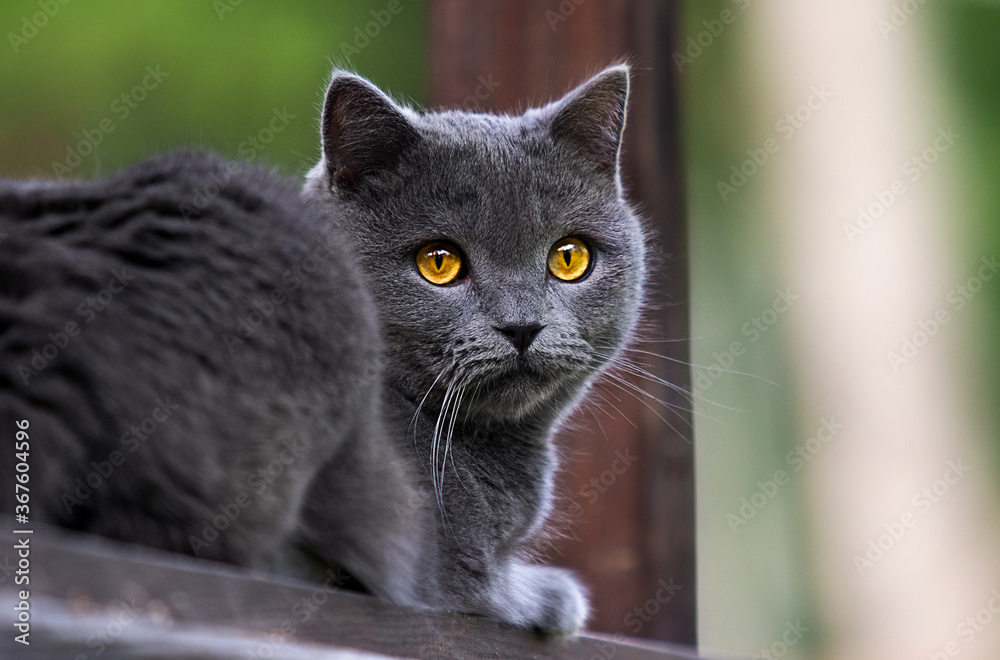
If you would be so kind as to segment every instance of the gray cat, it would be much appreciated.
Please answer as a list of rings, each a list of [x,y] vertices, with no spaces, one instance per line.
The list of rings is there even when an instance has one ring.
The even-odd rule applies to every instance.
[[[30,424],[33,519],[178,552],[301,575],[336,565],[376,596],[404,606],[444,608],[480,614],[551,634],[568,634],[588,617],[585,592],[567,571],[531,564],[530,550],[552,508],[557,455],[552,436],[632,334],[639,311],[646,269],[643,231],[622,193],[618,161],[628,93],[628,69],[618,65],[602,72],[557,102],[516,117],[447,111],[422,114],[396,104],[364,78],[335,71],[322,112],[322,161],[309,173],[304,192],[275,174],[203,154],[181,153],[148,160],[103,181],[88,183],[0,183],[0,437],[12,436],[20,419]],[[1,473],[13,475],[12,452],[0,452]],[[13,513],[18,504],[4,488],[2,509]]]

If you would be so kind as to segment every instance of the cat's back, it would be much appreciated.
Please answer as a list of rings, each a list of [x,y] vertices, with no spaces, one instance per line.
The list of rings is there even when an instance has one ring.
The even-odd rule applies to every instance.
[[[71,264],[84,270],[91,265],[88,255],[98,258],[111,253],[140,265],[162,265],[172,258],[188,260],[195,255],[178,250],[196,241],[202,244],[239,242],[245,246],[286,238],[273,247],[294,247],[293,242],[323,232],[325,219],[307,209],[296,181],[282,177],[262,167],[227,160],[207,152],[181,151],[148,159],[105,178],[91,181],[20,181],[0,179],[0,222],[3,228],[0,249],[8,269],[38,270],[29,265],[36,258],[47,258],[46,265],[67,265],[54,251],[71,250],[84,260]],[[62,270],[52,273],[54,279]]]
[[[328,457],[375,385],[379,352],[374,312],[336,218],[301,197],[299,183],[257,167],[231,162],[209,154],[185,152],[150,159],[101,181],[69,183],[0,181],[0,435],[13,434],[15,419],[28,419],[32,428],[36,517],[97,532],[189,552],[190,522],[209,519],[243,491],[257,502],[241,519],[247,540],[276,525],[273,518],[324,459]],[[297,437],[330,438],[330,447],[300,448],[281,475],[256,494],[251,476]],[[240,551],[229,548],[205,554],[231,555]]]
[[[205,267],[199,258],[208,250],[226,246],[227,253],[210,255],[217,264],[225,257],[263,256],[253,251],[263,248],[272,256],[286,254],[291,257],[323,233],[327,220],[301,200],[297,183],[259,167],[226,160],[214,154],[184,151],[148,159],[103,179],[91,181],[17,181],[0,179],[0,268],[4,268],[3,291],[10,295],[14,281],[38,289],[49,283],[65,286],[83,286],[83,282],[66,276],[70,273],[84,275],[107,261],[115,260],[135,266],[181,271],[186,267]]]
[[[0,330],[4,339],[20,333],[24,340],[44,340],[39,329],[62,330],[71,322],[80,328],[79,336],[121,344],[129,338],[118,331],[126,327],[146,333],[143,339],[188,345],[203,354],[203,364],[219,368],[232,367],[244,353],[254,353],[260,343],[276,342],[281,329],[291,329],[311,340],[310,331],[328,332],[349,310],[365,324],[373,314],[344,235],[328,211],[300,196],[300,183],[262,168],[199,152],[180,152],[146,160],[107,178],[88,182],[0,182],[0,297],[10,316]],[[0,345],[10,358],[21,345],[6,341]]]

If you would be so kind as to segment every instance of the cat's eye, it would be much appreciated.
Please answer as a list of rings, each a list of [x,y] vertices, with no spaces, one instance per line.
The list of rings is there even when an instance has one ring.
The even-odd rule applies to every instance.
[[[574,237],[567,237],[556,242],[550,250],[547,261],[549,272],[558,279],[565,281],[573,281],[582,278],[588,271],[591,261],[591,254],[589,249],[583,241]]]
[[[431,243],[419,249],[416,255],[416,265],[421,275],[430,282],[437,285],[445,285],[451,283],[460,277],[464,271],[462,257],[457,247],[449,243],[440,241]]]

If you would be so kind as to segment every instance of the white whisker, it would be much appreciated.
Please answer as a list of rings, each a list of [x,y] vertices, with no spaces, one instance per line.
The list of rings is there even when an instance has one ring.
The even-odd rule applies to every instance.
[[[675,426],[661,415],[655,408],[637,394],[642,394],[659,402],[659,400],[632,383],[611,373],[606,373],[610,380],[609,382],[627,392],[631,393],[669,428],[675,433],[683,437],[690,444],[691,440],[687,439]],[[693,428],[690,421],[684,417],[677,411],[672,411],[689,426]]]
[[[609,405],[627,422],[636,429],[638,429],[638,426],[616,406],[607,399],[601,392],[596,389],[592,390],[593,394],[598,396]]]
[[[776,387],[780,387],[779,384],[766,378],[750,373],[716,367],[710,367],[699,365],[679,359],[640,349],[624,347],[621,350],[626,352],[637,353],[659,358],[686,366],[693,368],[706,370],[711,369],[716,369],[721,372],[744,376],[769,384]]]

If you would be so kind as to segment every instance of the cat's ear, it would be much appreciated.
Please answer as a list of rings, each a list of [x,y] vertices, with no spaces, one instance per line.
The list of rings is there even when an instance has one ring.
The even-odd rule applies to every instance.
[[[396,104],[378,88],[360,76],[341,71],[335,71],[327,91],[322,116],[322,143],[328,176],[332,185],[345,190],[353,190],[366,176],[383,175],[394,170],[401,152],[419,139],[419,135]]]
[[[620,149],[625,124],[629,90],[629,69],[627,65],[621,64],[607,68],[573,90],[551,106],[550,132],[555,140],[571,145],[578,154],[592,164],[598,172],[612,176],[618,173]]]

